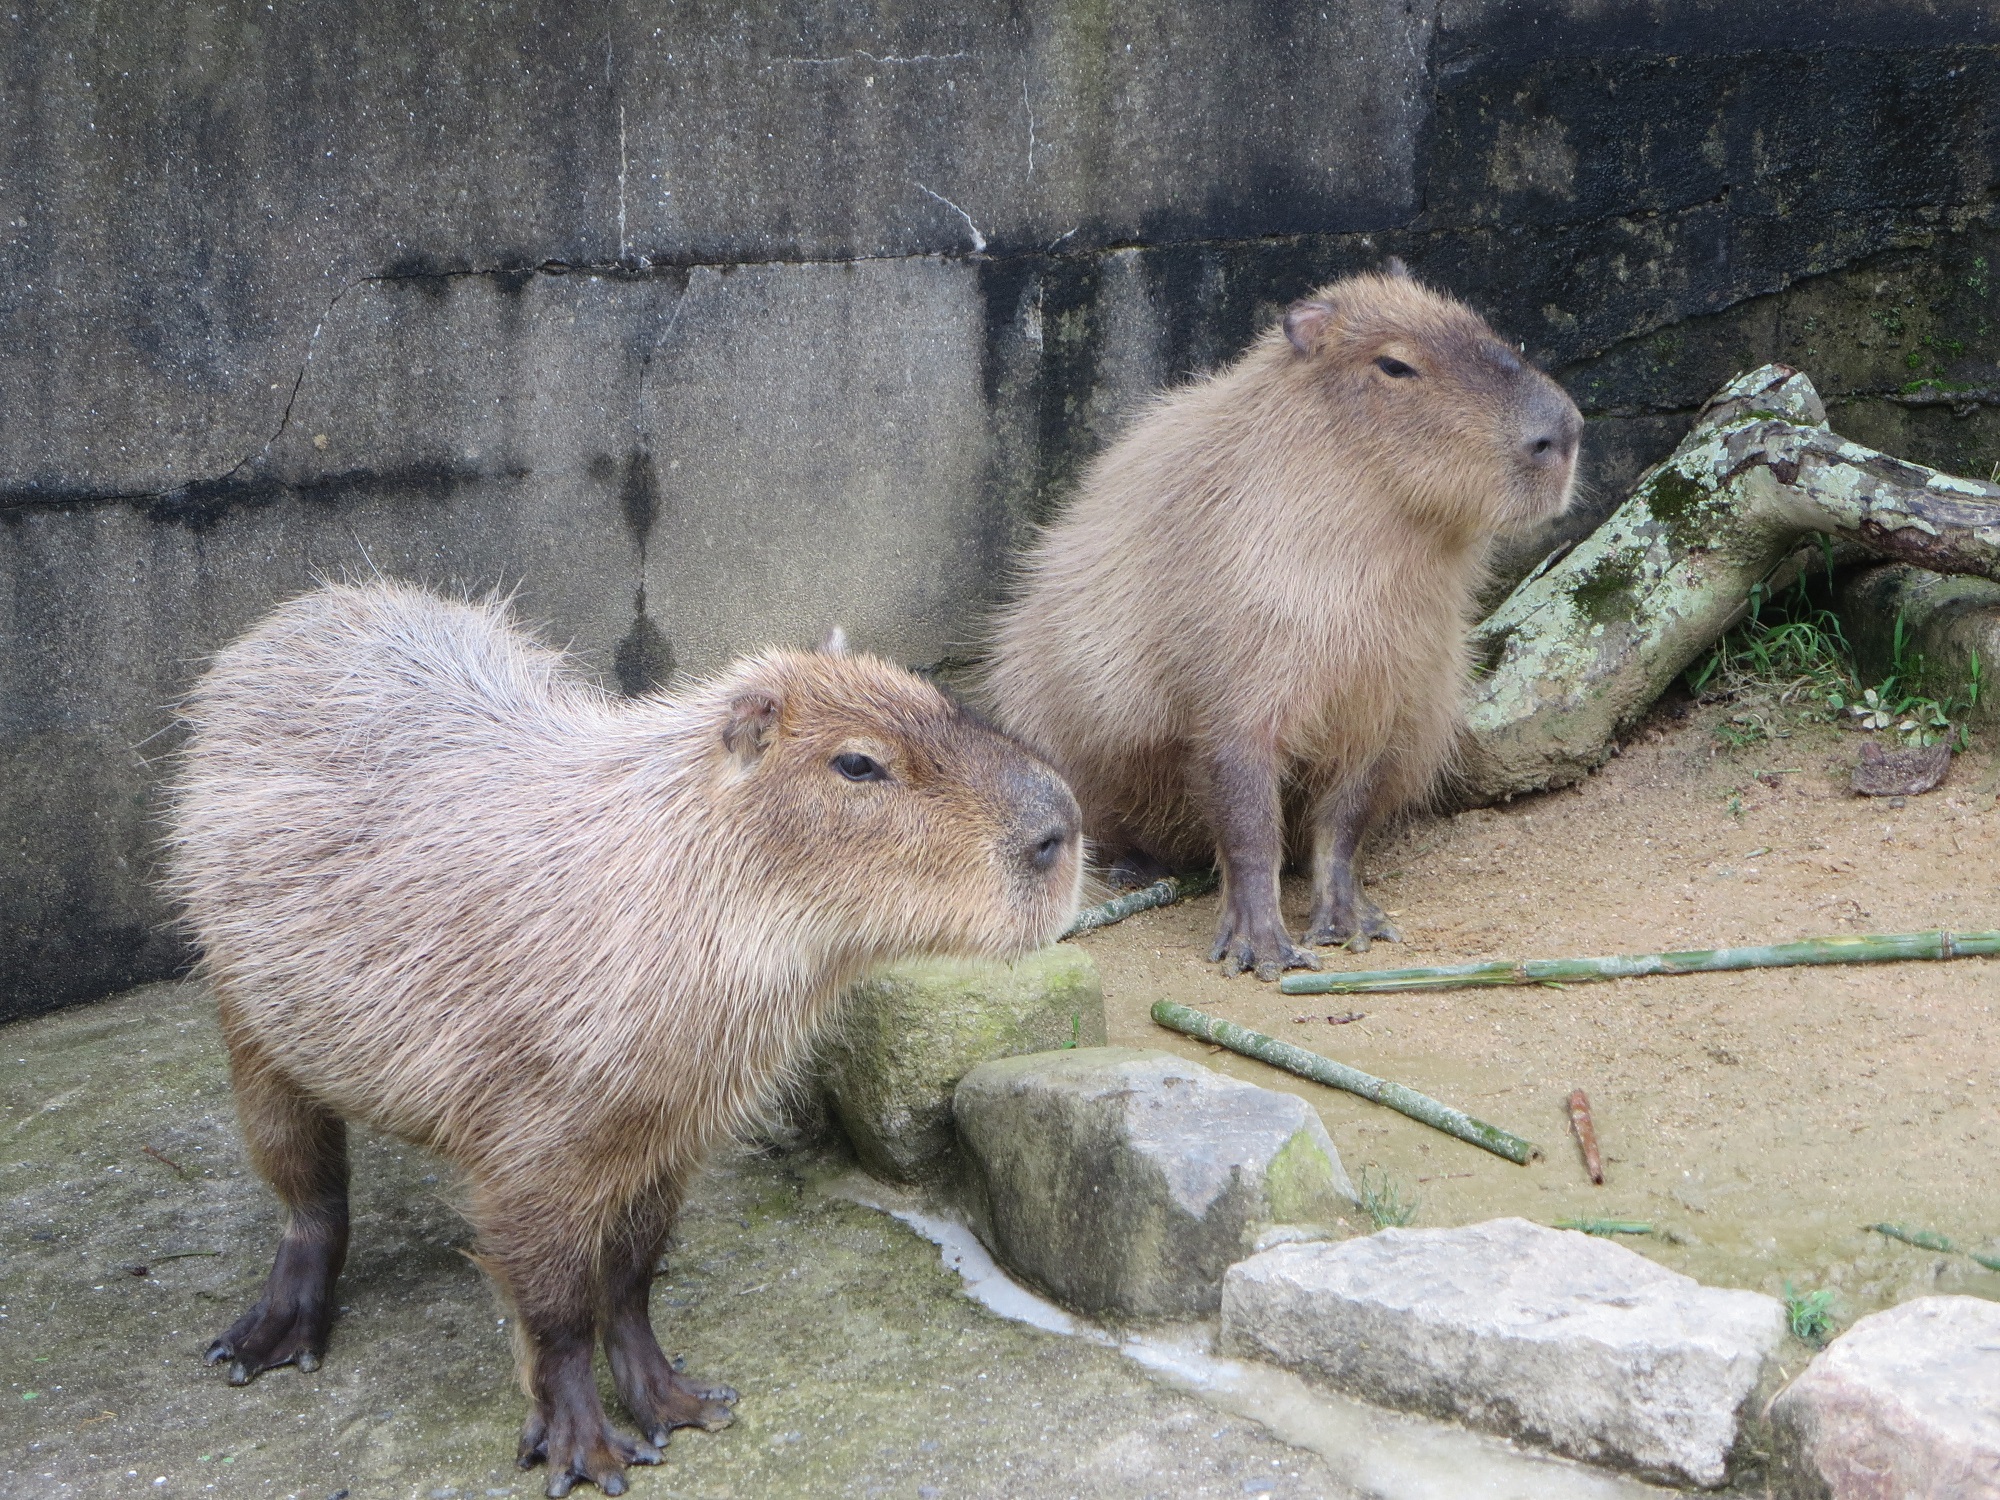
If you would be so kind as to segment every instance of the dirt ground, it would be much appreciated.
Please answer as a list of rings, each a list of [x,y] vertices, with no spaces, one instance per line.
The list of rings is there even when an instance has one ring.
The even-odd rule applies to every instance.
[[[1214,897],[1137,917],[1083,939],[1104,975],[1111,1043],[1171,1049],[1268,1086],[1292,1088],[1318,1107],[1350,1168],[1385,1173],[1417,1201],[1417,1225],[1454,1225],[1512,1213],[1540,1221],[1587,1215],[1649,1221],[1658,1233],[1620,1241],[1709,1283],[1767,1291],[1834,1289],[1839,1323],[1914,1296],[1950,1291],[2000,1298],[2000,1278],[1965,1255],[1924,1252],[1865,1229],[1882,1220],[1932,1230],[1988,1256],[2000,1249],[2000,959],[1807,968],[1427,994],[1290,997],[1249,977],[1224,978],[1206,961],[1216,914]],[[1994,807],[2000,762],[1974,744],[1935,792],[1894,805],[1847,790],[1860,736],[1812,724],[1748,750],[1720,748],[1709,709],[1667,711],[1581,787],[1412,824],[1382,841],[1369,860],[1370,884],[1409,940],[1359,956],[1328,950],[1327,969],[1711,948],[1833,934],[2000,927],[2000,847]],[[1542,1144],[1545,1159],[1522,1169],[1385,1110],[1164,1031],[1146,1013],[1158,998],[1173,998],[1426,1091]],[[1590,1184],[1568,1125],[1566,1098],[1586,1089],[1607,1163],[1605,1186]],[[1308,901],[1303,882],[1286,880],[1286,912],[1298,930]]]

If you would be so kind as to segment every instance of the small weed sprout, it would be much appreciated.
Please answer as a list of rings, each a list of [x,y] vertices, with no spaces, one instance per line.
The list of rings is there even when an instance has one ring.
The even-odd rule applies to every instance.
[[[1816,1348],[1825,1346],[1832,1331],[1833,1324],[1832,1307],[1835,1293],[1827,1289],[1800,1293],[1788,1279],[1784,1285],[1784,1300],[1791,1332],[1801,1341]]]
[[[1923,655],[1912,650],[1906,619],[1899,613],[1892,630],[1890,673],[1872,687],[1862,682],[1838,615],[1813,603],[1803,576],[1775,600],[1763,583],[1752,588],[1747,617],[1686,674],[1687,685],[1695,697],[1729,702],[1733,711],[1715,730],[1718,741],[1733,751],[1790,735],[1787,720],[1829,722],[1844,720],[1867,732],[1893,731],[1907,746],[1929,746],[1951,736],[1962,751],[1970,743],[1965,721],[1983,695],[1983,665],[1973,652],[1964,682],[1946,686],[1935,683]],[[1832,554],[1826,551],[1829,578]]]
[[[1414,1195],[1406,1199],[1400,1186],[1388,1172],[1364,1166],[1360,1171],[1357,1187],[1362,1209],[1376,1229],[1406,1226],[1412,1222],[1417,1208],[1417,1201]]]

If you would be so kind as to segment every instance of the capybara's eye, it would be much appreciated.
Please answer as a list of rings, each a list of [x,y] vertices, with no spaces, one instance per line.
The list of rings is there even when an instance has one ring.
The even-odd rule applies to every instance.
[[[1390,377],[1399,379],[1416,377],[1418,372],[1415,368],[1404,362],[1388,356],[1380,356],[1375,361],[1376,366]]]
[[[855,782],[883,781],[887,779],[887,773],[879,763],[867,755],[856,752],[843,752],[833,758],[831,765],[844,777]]]

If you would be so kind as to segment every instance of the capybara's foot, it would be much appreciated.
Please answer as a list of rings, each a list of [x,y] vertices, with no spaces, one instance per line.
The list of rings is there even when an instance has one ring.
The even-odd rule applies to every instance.
[[[229,1361],[228,1380],[234,1386],[248,1385],[261,1371],[292,1363],[305,1372],[316,1371],[324,1357],[332,1320],[330,1307],[318,1299],[304,1302],[274,1297],[268,1286],[264,1297],[211,1344],[203,1356],[209,1365]]]
[[[1315,910],[1303,941],[1318,946],[1344,945],[1353,953],[1366,953],[1375,939],[1393,942],[1402,942],[1401,934],[1377,905],[1365,896],[1357,896],[1347,909]]]
[[[593,1392],[591,1401],[560,1404],[546,1410],[538,1404],[525,1422],[517,1455],[517,1466],[523,1470],[545,1462],[549,1469],[545,1491],[547,1497],[565,1497],[579,1481],[594,1483],[606,1495],[622,1495],[627,1487],[623,1469],[632,1464],[658,1464],[663,1456],[655,1444],[628,1437],[612,1427],[595,1401]]]
[[[731,1407],[739,1395],[731,1386],[704,1386],[689,1380],[657,1354],[641,1368],[614,1369],[622,1402],[654,1445],[665,1446],[674,1428],[697,1427],[713,1433],[731,1424],[735,1415]]]
[[[1233,975],[1252,970],[1258,979],[1268,982],[1277,980],[1284,971],[1293,968],[1316,969],[1320,967],[1317,958],[1292,944],[1282,926],[1275,921],[1266,923],[1238,922],[1230,911],[1225,911],[1209,961],[1222,963],[1225,973]]]

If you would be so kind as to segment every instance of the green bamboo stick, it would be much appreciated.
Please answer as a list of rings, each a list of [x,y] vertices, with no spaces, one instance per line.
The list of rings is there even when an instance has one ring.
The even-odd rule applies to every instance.
[[[1991,1257],[1967,1250],[1955,1244],[1945,1235],[1925,1229],[1915,1229],[1892,1223],[1876,1223],[1865,1226],[1869,1230],[1918,1248],[1940,1252],[1964,1254],[1988,1270],[2000,1271],[2000,1257]]]
[[[1219,883],[1219,873],[1212,869],[1171,876],[1079,912],[1062,935],[1065,939],[1115,923],[1139,912],[1165,906],[1215,890]]]
[[[1460,987],[1572,983],[1621,978],[1804,965],[1957,958],[2000,954],[2000,930],[1963,933],[1931,931],[1914,933],[1825,937],[1775,945],[1680,952],[1541,960],[1504,961],[1397,970],[1294,974],[1281,979],[1280,988],[1286,994],[1311,994],[1433,990]]]
[[[1599,1237],[1619,1235],[1646,1236],[1655,1233],[1655,1226],[1648,1222],[1595,1218],[1557,1219],[1553,1227],[1580,1232]]]
[[[1403,1085],[1377,1077],[1311,1051],[1172,1001],[1160,1000],[1151,1007],[1151,1018],[1158,1024],[1216,1044],[1316,1082],[1350,1092],[1393,1109],[1441,1131],[1523,1165],[1543,1154],[1536,1145]]]

